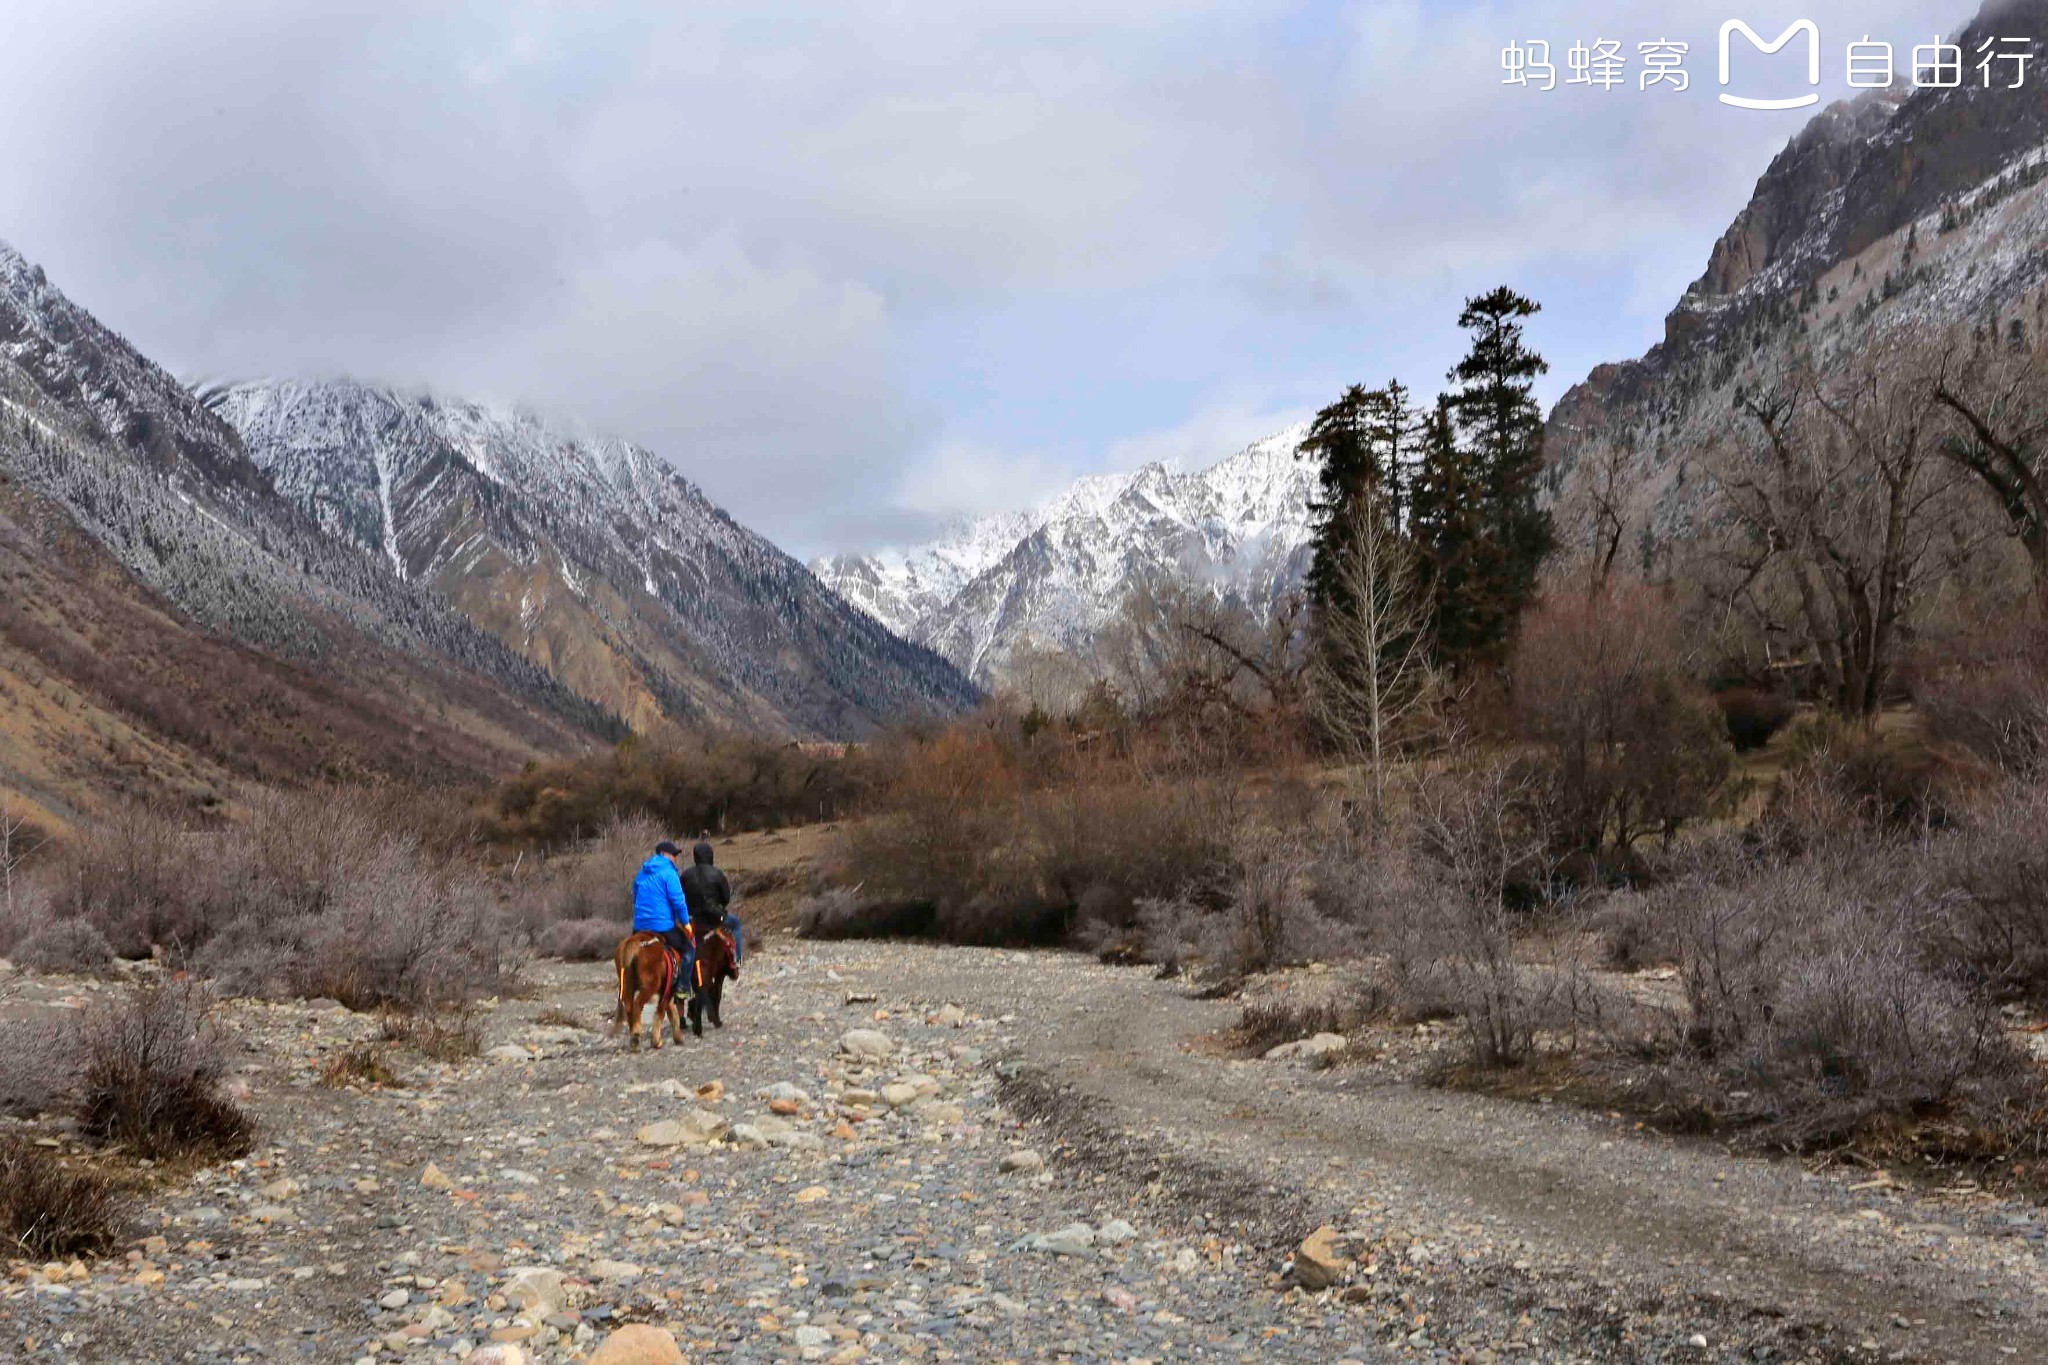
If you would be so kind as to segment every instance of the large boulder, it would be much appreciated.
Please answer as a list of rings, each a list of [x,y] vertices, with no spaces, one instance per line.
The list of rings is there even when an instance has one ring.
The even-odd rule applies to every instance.
[[[464,1358],[467,1365],[530,1365],[531,1358],[520,1345],[510,1342],[493,1342],[485,1344]]]
[[[535,1321],[561,1313],[566,1306],[567,1296],[562,1273],[552,1269],[535,1267],[515,1270],[506,1281],[502,1293],[507,1303]]]
[[[645,1324],[634,1324],[622,1327],[610,1334],[589,1358],[588,1365],[685,1365],[684,1357],[673,1334],[665,1329]]]
[[[839,1050],[851,1056],[863,1058],[885,1058],[893,1054],[895,1045],[892,1039],[886,1034],[874,1029],[853,1029],[843,1034],[838,1041]]]
[[[1318,1033],[1312,1037],[1278,1045],[1263,1054],[1267,1060],[1287,1060],[1310,1061],[1344,1052],[1349,1046],[1348,1040],[1341,1034],[1329,1033]]]
[[[1326,1289],[1340,1282],[1350,1268],[1351,1260],[1339,1251],[1337,1230],[1326,1224],[1314,1231],[1297,1248],[1294,1259],[1295,1278],[1302,1287],[1311,1291]]]
[[[722,1116],[707,1110],[692,1108],[679,1117],[646,1125],[636,1131],[635,1138],[641,1144],[655,1147],[698,1146],[715,1142],[726,1135],[730,1128],[730,1122]]]

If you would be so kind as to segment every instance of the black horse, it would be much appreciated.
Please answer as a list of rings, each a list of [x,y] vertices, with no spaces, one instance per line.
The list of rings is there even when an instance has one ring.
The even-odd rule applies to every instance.
[[[725,979],[738,979],[738,946],[733,936],[734,930],[729,925],[712,931],[701,937],[697,945],[688,1012],[691,1029],[696,1036],[702,1036],[704,1019],[707,1014],[714,1028],[723,1028],[720,1010]]]

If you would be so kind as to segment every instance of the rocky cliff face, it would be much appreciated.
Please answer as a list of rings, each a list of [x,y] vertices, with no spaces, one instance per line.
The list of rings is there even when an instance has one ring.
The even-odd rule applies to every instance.
[[[2044,283],[2048,283],[2048,210],[2042,185],[2048,162],[2048,0],[1996,0],[1956,40],[1969,52],[1986,37],[2029,37],[2034,58],[2025,87],[1873,91],[1820,112],[1760,177],[1754,196],[1712,250],[1707,267],[1667,318],[1665,341],[1637,360],[1599,367],[1560,401],[1549,418],[1550,489],[1567,496],[1582,477],[1582,457],[1602,442],[1624,446],[1643,475],[1652,536],[1677,534],[1692,522],[1703,486],[1696,458],[1733,420],[1734,396],[1748,386],[1771,383],[1797,351],[1824,366],[1859,352],[1884,333],[1903,328],[1993,328],[2004,338],[2016,319],[2031,344],[2039,339]]]
[[[1142,583],[1173,578],[1205,583],[1263,612],[1297,583],[1306,569],[1315,468],[1295,455],[1306,428],[1291,428],[1203,470],[1179,473],[1155,463],[1129,473],[1087,477],[1033,512],[1000,514],[966,524],[941,540],[905,553],[821,560],[813,566],[819,576],[912,639],[928,644],[985,684],[1000,681],[1012,653],[1027,641],[1084,653],[1130,592]]]
[[[664,720],[718,722],[814,737],[851,738],[900,719],[951,713],[974,702],[974,688],[944,660],[895,636],[829,591],[799,564],[725,515],[659,457],[632,443],[457,399],[348,381],[246,383],[208,388],[205,401],[242,435],[261,470],[319,526],[380,562],[394,581],[429,587],[513,650],[642,729]]]

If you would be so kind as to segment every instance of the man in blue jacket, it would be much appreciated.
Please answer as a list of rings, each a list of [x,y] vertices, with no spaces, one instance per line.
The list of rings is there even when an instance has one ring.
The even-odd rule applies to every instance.
[[[690,935],[688,906],[675,859],[680,855],[679,846],[664,839],[635,876],[633,931],[657,933],[680,958],[678,980],[690,959],[693,943]]]

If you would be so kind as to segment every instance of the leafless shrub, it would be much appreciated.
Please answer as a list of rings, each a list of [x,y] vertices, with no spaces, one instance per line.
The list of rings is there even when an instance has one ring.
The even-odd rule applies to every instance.
[[[1995,994],[2048,997],[2048,836],[2048,781],[2009,783],[1988,790],[1973,803],[1962,829],[1928,850],[1937,875],[1949,890],[1929,946],[1936,956]]]
[[[2002,1033],[1990,994],[1955,976],[1930,948],[1940,941],[1941,904],[1937,887],[1910,852],[1876,842],[1759,867],[1747,881],[1730,886],[1673,888],[1671,905],[1682,925],[1681,978],[1688,1008],[1673,1056],[1661,1064],[1667,1083],[1752,1095],[1751,1110],[1774,1140],[1799,1147],[1839,1141],[1876,1123],[1924,1112],[1996,1108],[2023,1076],[2017,1057]]]
[[[630,910],[634,874],[668,833],[648,815],[614,815],[607,820],[595,837],[579,851],[550,859],[537,878],[538,889],[520,897],[518,915],[527,930],[542,939],[551,925],[564,922],[603,920],[616,926],[624,923]]]
[[[366,1041],[354,1044],[331,1057],[321,1070],[320,1084],[330,1089],[396,1087],[403,1083],[390,1062],[388,1044],[378,1041]]]
[[[823,889],[799,902],[796,908],[797,931],[802,937],[822,939],[856,939],[915,936],[928,931],[932,916],[928,907],[873,900],[858,886],[834,886]]]
[[[619,940],[625,936],[623,921],[615,919],[587,918],[562,921],[550,925],[542,931],[537,947],[540,955],[568,962],[606,961],[613,957]]]
[[[29,970],[46,973],[64,973],[92,976],[105,974],[112,966],[113,952],[105,936],[89,921],[76,918],[46,920],[14,946],[13,957],[17,965]]]
[[[9,1020],[0,1029],[0,1112],[20,1118],[55,1113],[73,1106],[80,1067],[77,1035],[68,1020],[61,1020],[46,1012]]]
[[[1604,964],[1619,971],[1635,971],[1674,959],[1677,946],[1667,922],[1654,911],[1657,901],[1636,891],[1624,889],[1611,895],[1590,914],[1587,927],[1598,938]]]
[[[305,947],[293,962],[292,981],[299,995],[331,997],[356,1010],[386,1007],[419,1010],[445,1009],[509,989],[513,982],[491,892],[473,873],[457,866],[427,862],[408,838],[392,835],[361,853],[351,876],[341,884],[330,913],[306,926]]]
[[[1360,934],[1319,911],[1311,894],[1311,859],[1290,839],[1266,836],[1250,838],[1240,855],[1222,915],[1215,957],[1226,972],[1241,976],[1284,965],[1355,956],[1364,945]]]
[[[405,1013],[388,1011],[381,1016],[380,1036],[384,1041],[401,1044],[432,1060],[447,1062],[456,1062],[480,1056],[483,1049],[483,1026],[472,1010],[464,1008]]]
[[[1554,587],[1522,623],[1514,665],[1513,707],[1518,733],[1536,745],[1526,798],[1540,802],[1555,851],[1591,860],[1626,859],[1639,839],[1656,834],[1669,841],[1683,825],[1721,810],[1734,762],[1725,723],[1684,672],[1678,617],[1664,594],[1645,585],[1607,580],[1589,588]]]
[[[220,1091],[225,1065],[223,1045],[211,1021],[212,1000],[203,987],[187,982],[142,988],[124,1005],[88,1016],[80,1030],[82,1068],[79,1101],[80,1130],[98,1142],[119,1143],[142,1157],[159,1158],[197,1154],[221,1157],[240,1156],[249,1149],[254,1122]]]
[[[2048,771],[2048,626],[2037,622],[1991,638],[1989,631],[1956,643],[1939,658],[1924,664],[1913,694],[1925,733],[1934,744],[1955,746],[2008,774],[2025,777]]]
[[[551,1006],[537,1014],[534,1023],[539,1026],[552,1027],[563,1027],[587,1030],[590,1026],[584,1021],[572,1013],[558,1006]]]
[[[1551,884],[1550,831],[1531,776],[1507,760],[1457,764],[1432,775],[1418,788],[1413,819],[1418,852],[1436,887],[1430,921],[1419,926],[1421,942],[1408,949],[1425,964],[1430,985],[1438,987],[1465,1026],[1477,1061],[1488,1066],[1517,1065],[1532,1054],[1549,1005],[1550,976],[1527,969],[1517,958],[1517,935],[1525,919],[1509,902],[1544,896]]]
[[[1214,917],[1182,896],[1142,900],[1137,907],[1137,947],[1144,960],[1174,972],[1184,971],[1194,962],[1205,956],[1204,948],[1209,938],[1208,927]]]
[[[129,1219],[129,1203],[102,1175],[88,1168],[66,1163],[55,1153],[19,1136],[0,1139],[0,1245],[10,1257],[39,1262],[73,1257],[106,1255],[117,1246]]]
[[[95,830],[90,843],[68,851],[57,867],[57,911],[92,919],[109,939],[116,953],[127,958],[148,957],[154,944],[197,943],[209,935],[209,911],[217,899],[218,863],[196,857],[185,830],[168,815],[153,808],[134,806],[121,809]]]
[[[1951,822],[1958,786],[1957,773],[1936,753],[1898,742],[1863,726],[1829,717],[1816,717],[1796,726],[1791,741],[1791,757],[1760,823],[1760,833],[1783,852],[1793,854],[1838,843],[1862,841],[1872,833],[1912,833]]]
[[[1346,1034],[1363,1024],[1368,1012],[1361,1000],[1343,995],[1274,995],[1247,1002],[1240,1013],[1239,1036],[1247,1051],[1263,1052],[1277,1045],[1324,1033]]]
[[[847,919],[845,903],[820,903],[812,908],[813,932],[915,932],[980,943],[1047,941],[1076,930],[1087,920],[1120,932],[1134,926],[1139,901],[1172,896],[1228,867],[1228,842],[1237,818],[1235,786],[1209,774],[1147,769],[1123,760],[1048,748],[1043,755],[1003,730],[954,726],[903,753],[883,789],[883,813],[846,831],[831,880],[864,888],[863,914]]]
[[[875,780],[867,750],[823,751],[814,746],[796,746],[768,736],[728,733],[671,731],[583,757],[536,765],[502,785],[495,797],[495,833],[554,847],[573,846],[622,817],[646,819],[678,836],[708,830],[771,828],[837,818],[852,811]]]

